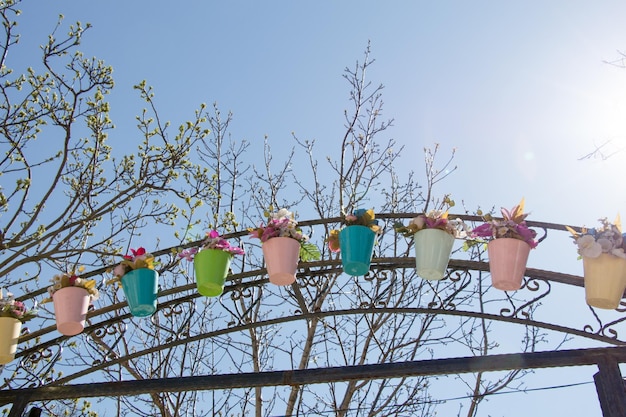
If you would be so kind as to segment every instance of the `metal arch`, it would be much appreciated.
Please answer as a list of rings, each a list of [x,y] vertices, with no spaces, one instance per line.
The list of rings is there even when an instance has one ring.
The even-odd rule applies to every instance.
[[[530,319],[523,314],[523,307],[531,302],[527,302],[513,311],[507,308],[502,309],[497,313],[484,313],[441,306],[437,308],[429,307],[389,307],[375,304],[344,310],[320,311],[303,313],[250,323],[240,323],[216,331],[175,339],[154,348],[147,349],[123,356],[108,357],[103,355],[106,359],[94,364],[88,368],[46,384],[54,386],[61,385],[116,364],[180,345],[227,334],[303,320],[335,316],[360,315],[378,313],[403,314],[436,314],[448,316],[464,316],[536,327],[586,338],[617,346],[626,345],[626,341],[618,339],[616,332],[606,331],[613,325],[622,321],[621,319],[603,326],[595,332],[588,324],[583,330]],[[43,349],[51,349],[68,337],[63,336],[22,351],[15,356],[29,358]],[[130,314],[127,314],[87,327],[85,333],[90,334],[111,326],[122,323]],[[159,311],[188,302],[201,296],[195,293],[175,299],[165,301],[159,305]],[[376,258],[373,263],[373,267],[383,266],[391,270],[400,267],[397,258]],[[468,264],[469,261],[453,261],[451,263],[452,270],[458,271],[473,266],[480,270],[488,267],[485,263]],[[558,276],[553,272],[538,270],[529,270],[530,279],[526,281],[525,285],[534,280]],[[561,281],[575,280],[580,281],[580,277],[563,274],[557,274]],[[226,287],[225,293],[241,291],[241,284]],[[336,261],[325,261],[323,267],[333,265]],[[542,299],[543,295],[536,299]]]
[[[372,307],[346,310],[338,310],[308,313],[243,324],[207,333],[203,333],[183,339],[177,339],[161,345],[156,348],[151,348],[121,357],[112,358],[106,362],[102,362],[84,370],[56,380],[45,385],[56,386],[65,384],[73,380],[114,365],[159,351],[205,339],[232,333],[236,333],[246,330],[282,324],[315,318],[321,318],[333,316],[343,316],[375,314],[385,313],[392,314],[431,314],[435,313],[440,315],[470,317],[522,325],[528,325],[554,331],[566,333],[599,341],[616,346],[626,346],[626,342],[608,338],[602,335],[571,329],[553,324],[512,317],[465,311],[422,308]]]
[[[624,320],[621,319],[599,326],[599,330],[594,332],[591,325],[586,325],[582,330],[528,319],[527,317],[519,317],[519,313],[523,313],[523,307],[532,304],[532,300],[513,310],[506,308],[501,309],[499,314],[492,314],[446,308],[441,305],[438,309],[433,306],[414,308],[403,308],[372,305],[365,308],[313,312],[252,323],[243,323],[214,332],[201,334],[183,339],[177,339],[169,343],[160,345],[159,349],[149,349],[122,357],[110,358],[99,365],[55,381],[54,385],[61,384],[103,368],[105,364],[112,365],[128,359],[145,355],[174,346],[219,335],[238,332],[252,328],[268,326],[315,317],[326,317],[334,315],[354,315],[378,312],[410,314],[434,313],[444,315],[479,317],[491,320],[534,326],[596,340],[612,345],[622,345],[626,342],[617,338],[617,333],[610,327]],[[61,336],[20,352],[15,357],[24,357],[31,361],[42,355],[40,352],[55,348],[59,349],[60,343],[69,337]],[[539,270],[527,270],[530,279],[526,281],[526,285],[533,280],[540,279],[548,280],[555,277],[564,282],[575,280],[575,285],[579,285],[580,277]],[[84,333],[97,335],[103,329],[122,324],[130,315],[125,314],[87,327]],[[192,294],[162,302],[159,306],[160,311],[184,303],[188,303],[201,296],[197,294]],[[392,270],[401,266],[395,258],[380,258],[374,260],[373,266],[386,268]],[[478,270],[487,269],[487,264],[468,265],[468,261],[453,261],[450,266],[452,270],[457,271],[473,266]],[[238,293],[248,285],[259,285],[254,281],[245,285],[239,284],[227,287],[224,292]],[[29,340],[55,330],[52,325],[48,328],[26,335],[23,340]],[[98,310],[90,314],[90,318],[99,315]],[[333,265],[333,261],[327,262],[323,266]],[[535,299],[544,298],[544,294]],[[122,337],[123,331],[118,336]],[[324,274],[329,273],[325,269]]]
[[[301,263],[299,267],[302,271],[298,272],[297,277],[303,279],[305,283],[312,278],[341,272],[341,260],[326,260],[305,263]],[[556,282],[574,286],[583,287],[583,278],[578,276],[536,269],[527,268],[526,276],[534,280],[538,279]],[[399,268],[406,269],[414,267],[414,258],[409,257],[403,258],[392,257],[388,258],[372,258],[372,269],[381,269],[391,270]],[[465,260],[451,259],[449,263],[449,271],[489,271],[488,262],[481,262]],[[225,286],[224,294],[231,293],[240,293],[247,288],[262,285],[268,282],[267,277],[236,284]],[[124,313],[114,318],[85,327],[85,332],[94,331],[100,327],[110,325],[122,321],[131,317],[130,313]],[[30,332],[20,337],[20,342],[26,342],[56,331],[56,327],[52,325],[36,331]],[[108,312],[116,311],[126,306],[126,301],[88,312],[89,321]],[[264,277],[267,270],[263,268],[245,273],[231,275],[227,278],[227,282],[232,282],[251,277]],[[172,305],[190,301],[204,296],[194,293],[176,299],[159,302],[159,309]],[[194,284],[189,284],[161,292],[159,296],[172,295],[196,289]],[[46,347],[70,338],[66,336],[60,336],[49,341],[38,344],[37,347]],[[36,351],[35,347],[17,352],[16,357],[26,356]]]
[[[583,287],[583,279],[579,276],[537,269],[527,268],[522,289],[537,295],[520,303],[506,295],[507,306],[494,313],[484,313],[459,309],[453,304],[447,304],[442,301],[432,303],[425,307],[391,307],[373,302],[367,305],[347,310],[317,311],[302,311],[295,315],[250,323],[243,322],[215,331],[174,339],[157,347],[122,356],[113,355],[113,351],[103,353],[102,360],[85,369],[54,381],[39,381],[40,387],[53,386],[60,387],[68,382],[121,362],[150,354],[154,352],[195,341],[250,329],[316,318],[345,315],[364,315],[377,313],[400,314],[433,314],[482,318],[490,320],[537,327],[578,336],[617,346],[625,345],[626,341],[619,338],[614,326],[626,319],[622,317],[606,323],[590,308],[596,324],[587,324],[580,329],[533,320],[526,313],[526,309],[549,295],[553,283],[579,287]],[[327,259],[322,261],[299,263],[298,285],[315,287],[324,276],[343,273],[340,259]],[[243,297],[250,289],[267,283],[266,270],[261,268],[229,276],[225,293],[235,297]],[[32,363],[37,363],[43,358],[50,360],[50,367],[60,356],[61,344],[69,338],[62,335],[18,352],[16,357]],[[459,259],[450,259],[446,280],[459,285],[468,285],[473,271],[489,272],[488,262]],[[195,284],[188,284],[161,291],[159,297],[177,297],[159,302],[159,313],[174,308],[184,303],[194,304],[194,300],[203,297],[195,292]],[[414,257],[376,257],[372,259],[371,270],[377,272],[364,277],[365,280],[383,279],[376,274],[395,273],[396,269],[414,269]],[[85,335],[119,335],[118,341],[122,339],[126,321],[131,314],[119,314],[115,317],[86,326]],[[118,311],[126,306],[125,301],[88,312],[88,321],[92,322],[108,313]],[[55,331],[55,326],[49,326],[21,336],[20,342],[32,342]],[[540,227],[545,231],[542,240],[548,236],[548,230],[565,230],[565,226],[550,223],[528,222],[531,227]],[[302,227],[340,222],[340,218],[299,222]],[[417,214],[390,213],[377,215],[383,219],[397,219],[411,217]],[[478,216],[455,216],[467,221],[482,221]],[[23,300],[42,294],[46,291],[40,290],[19,298]],[[224,237],[233,238],[244,236],[247,232],[237,232]],[[87,277],[104,273],[106,268],[83,275]],[[156,256],[169,254],[171,249],[155,252]],[[197,246],[201,242],[192,242],[183,247]],[[22,367],[36,379],[38,375]],[[0,393],[9,393],[15,390],[4,390]],[[115,331],[116,326],[123,331]]]

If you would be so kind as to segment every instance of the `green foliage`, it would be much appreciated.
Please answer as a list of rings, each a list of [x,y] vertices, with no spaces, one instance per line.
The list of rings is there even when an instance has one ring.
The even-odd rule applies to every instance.
[[[301,244],[299,254],[301,261],[307,262],[321,259],[321,253],[318,247],[314,244],[310,242],[305,243]]]

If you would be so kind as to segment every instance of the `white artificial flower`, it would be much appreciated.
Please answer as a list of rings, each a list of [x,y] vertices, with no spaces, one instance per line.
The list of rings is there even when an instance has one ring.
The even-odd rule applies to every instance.
[[[425,225],[425,220],[424,216],[419,216],[410,220],[409,224],[413,224],[413,225],[417,226],[418,229],[422,229]]]
[[[614,248],[616,249],[612,249],[610,253],[618,257],[626,259],[626,253],[625,253],[623,248]]]
[[[125,268],[121,263],[114,268],[114,275],[120,277],[122,277],[125,273]]]
[[[612,241],[606,238],[600,238],[596,240],[598,241],[597,242],[601,247],[603,252],[607,253],[612,250],[614,246]]]
[[[597,242],[596,242],[594,237],[590,235],[584,235],[577,240],[577,244],[579,249],[578,251],[580,255],[592,258],[596,258],[602,254],[602,246]]]
[[[292,216],[292,213],[287,210],[288,209],[282,208],[284,209],[281,209],[277,212],[272,214],[272,218],[275,219],[279,219],[287,217],[288,218]]]

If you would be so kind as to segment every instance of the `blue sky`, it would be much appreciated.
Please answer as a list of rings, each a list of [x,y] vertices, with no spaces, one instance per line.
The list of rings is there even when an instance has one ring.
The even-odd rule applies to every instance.
[[[234,111],[233,136],[248,139],[260,147],[265,134],[277,154],[290,145],[291,131],[302,138],[315,139],[325,152],[337,152],[349,88],[341,77],[343,69],[354,64],[370,40],[375,63],[369,80],[384,84],[385,115],[396,120],[388,135],[406,147],[399,169],[421,171],[423,147],[438,142],[446,152],[456,146],[459,171],[439,191],[465,201],[468,207],[512,206],[524,195],[533,218],[571,224],[594,224],[599,216],[613,217],[626,202],[626,194],[618,192],[625,153],[619,153],[607,161],[576,161],[581,156],[608,139],[611,150],[624,148],[626,71],[605,63],[619,58],[625,35],[621,19],[626,9],[620,2],[506,2],[328,2],[304,4],[285,2],[182,2],[173,8],[169,1],[113,3],[98,8],[88,1],[25,2],[24,32],[22,43],[41,44],[61,11],[68,23],[78,20],[94,25],[81,47],[87,56],[96,55],[115,68],[116,91],[111,99],[117,131],[111,135],[113,144],[134,131],[134,116],[142,105],[131,87],[143,79],[153,86],[162,113],[175,124],[188,119],[199,104],[217,102],[222,109]]]
[[[448,193],[471,209],[514,205],[524,196],[532,220],[593,226],[600,217],[626,216],[626,196],[623,185],[626,163],[626,70],[605,63],[619,58],[619,50],[626,51],[626,3],[619,1],[466,1],[428,2],[424,1],[262,2],[163,1],[99,2],[61,0],[41,2],[27,1],[20,6],[24,13],[20,23],[22,48],[43,44],[61,12],[67,24],[79,20],[93,25],[81,46],[86,56],[96,56],[114,67],[115,91],[110,97],[116,130],[110,134],[112,146],[122,145],[128,135],[137,134],[134,118],[143,105],[131,87],[144,79],[154,87],[160,112],[175,125],[190,118],[200,103],[218,103],[222,111],[233,110],[232,137],[250,140],[260,151],[266,134],[278,160],[291,146],[291,131],[301,138],[317,140],[319,157],[339,151],[344,109],[348,106],[348,86],[341,77],[344,68],[360,60],[369,40],[376,63],[369,75],[373,84],[384,83],[385,115],[396,120],[386,135],[405,147],[398,170],[423,172],[423,148],[440,142],[442,155],[456,147],[458,170],[436,190],[441,194]],[[570,273],[583,272],[572,245],[557,253],[532,255],[529,264]],[[584,393],[592,398],[572,404],[572,415],[598,415],[593,386]],[[577,160],[604,142],[610,159]],[[496,415],[514,416],[515,411],[486,408]],[[579,378],[591,380],[590,371]]]

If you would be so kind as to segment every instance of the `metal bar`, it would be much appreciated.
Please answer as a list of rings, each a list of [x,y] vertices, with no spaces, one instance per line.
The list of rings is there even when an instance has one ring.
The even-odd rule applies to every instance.
[[[14,401],[11,409],[7,417],[21,417],[23,414],[26,407],[31,400],[28,395],[17,396],[17,397]]]
[[[287,385],[293,386],[354,380],[364,380],[481,372],[573,366],[593,365],[608,360],[618,363],[626,362],[626,347],[601,348],[495,355],[477,357],[467,357],[378,364],[283,371],[182,377],[174,378],[80,384],[0,391],[0,405],[15,402],[22,397],[34,401],[111,396],[129,396],[155,392],[174,392]]]
[[[594,380],[598,397],[602,411],[604,417],[621,417],[626,416],[626,390],[624,386],[624,381],[620,371],[618,361],[609,357],[601,359],[598,363],[599,372],[594,375]]]

